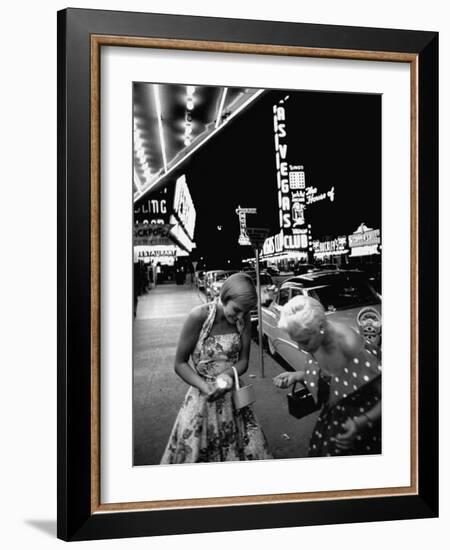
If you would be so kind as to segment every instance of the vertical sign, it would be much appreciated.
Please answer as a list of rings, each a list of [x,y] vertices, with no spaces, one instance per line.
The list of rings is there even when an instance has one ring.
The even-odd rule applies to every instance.
[[[290,165],[289,170],[289,186],[291,194],[292,208],[292,220],[293,232],[296,233],[295,228],[303,226],[305,223],[305,174],[303,165],[295,166]]]
[[[242,246],[250,246],[251,244],[250,240],[247,234],[246,215],[249,214],[257,214],[257,208],[241,208],[239,205],[235,212],[239,216],[240,233],[238,241],[238,244]]]
[[[296,233],[295,228],[303,226],[305,222],[305,173],[303,165],[293,165],[288,163],[288,139],[285,101],[289,96],[286,97],[273,106],[273,119],[276,165],[280,229],[286,234],[291,234]]]
[[[286,119],[286,112],[283,99],[277,104],[273,105],[273,119],[275,147],[276,167],[278,194],[279,216],[279,222],[281,230],[289,230],[291,227],[291,208],[287,154],[288,146],[287,142]]]

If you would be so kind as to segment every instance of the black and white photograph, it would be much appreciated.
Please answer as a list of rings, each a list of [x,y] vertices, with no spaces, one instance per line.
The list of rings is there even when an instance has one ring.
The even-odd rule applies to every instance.
[[[60,0],[8,3],[3,13],[2,160],[2,419],[2,547],[6,549],[59,550],[63,542],[83,542],[82,550],[162,550],[314,548],[378,550],[398,545],[415,550],[450,539],[450,401],[445,394],[450,382],[445,345],[450,329],[449,240],[450,154],[450,20],[443,1],[402,3],[378,0],[375,9],[357,0],[310,2],[135,0],[79,0],[69,7]]]
[[[133,466],[327,457],[331,460],[350,455],[382,454],[382,207],[382,94],[211,86],[193,83],[134,82],[132,88],[133,156],[130,192],[133,197],[133,384]]]

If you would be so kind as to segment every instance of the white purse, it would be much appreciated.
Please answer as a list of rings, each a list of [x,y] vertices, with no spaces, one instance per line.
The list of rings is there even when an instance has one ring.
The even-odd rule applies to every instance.
[[[253,385],[249,385],[242,387],[240,387],[238,374],[236,369],[233,365],[234,381],[234,389],[232,395],[233,401],[236,409],[240,409],[251,404],[256,401],[256,396],[255,389]]]

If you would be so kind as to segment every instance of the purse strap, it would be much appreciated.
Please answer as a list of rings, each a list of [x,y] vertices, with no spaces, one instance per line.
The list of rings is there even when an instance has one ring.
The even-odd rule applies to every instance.
[[[235,389],[240,389],[239,380],[236,368],[233,366],[232,365],[233,374],[234,372]]]

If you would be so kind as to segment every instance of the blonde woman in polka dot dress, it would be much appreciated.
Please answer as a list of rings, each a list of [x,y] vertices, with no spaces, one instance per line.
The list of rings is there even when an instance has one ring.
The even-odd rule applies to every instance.
[[[327,320],[324,310],[320,302],[311,297],[297,296],[282,307],[279,325],[309,356],[304,371],[286,372],[274,377],[274,383],[277,387],[286,388],[297,382],[303,383],[312,394],[315,400],[324,404],[310,440],[309,456],[328,456],[372,454],[381,453],[381,365],[379,351],[375,348],[369,349],[363,338],[347,325]]]

